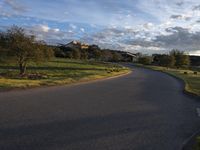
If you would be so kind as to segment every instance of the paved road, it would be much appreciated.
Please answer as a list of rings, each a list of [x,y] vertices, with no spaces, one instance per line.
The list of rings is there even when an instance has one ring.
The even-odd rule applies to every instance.
[[[86,84],[71,86],[34,89],[23,91],[16,91],[0,93],[0,150],[178,150],[185,139],[200,127],[200,120],[197,116],[196,111],[196,107],[200,107],[200,105],[197,101],[182,94],[181,90],[182,86],[178,81],[171,77],[162,73],[135,67],[133,73],[119,78]]]

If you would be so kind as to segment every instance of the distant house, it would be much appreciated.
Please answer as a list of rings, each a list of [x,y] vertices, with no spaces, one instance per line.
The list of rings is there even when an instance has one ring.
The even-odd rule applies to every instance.
[[[131,62],[136,62],[138,59],[138,55],[130,52],[123,52],[122,55],[124,59],[124,61]]]
[[[63,46],[71,48],[84,49],[88,49],[89,45],[87,44],[76,41],[73,41]]]

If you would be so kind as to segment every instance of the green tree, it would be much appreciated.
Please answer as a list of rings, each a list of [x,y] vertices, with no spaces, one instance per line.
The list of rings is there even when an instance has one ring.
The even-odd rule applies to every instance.
[[[103,61],[112,61],[113,57],[113,55],[111,51],[106,49],[104,49],[103,51],[102,49],[101,58]]]
[[[80,59],[81,58],[81,54],[79,49],[74,48],[72,51],[72,52],[73,59]]]
[[[139,57],[138,62],[145,65],[150,65],[152,62],[152,57],[148,56],[141,56],[143,57]]]
[[[172,55],[162,55],[158,58],[161,59],[159,61],[159,65],[166,67],[173,67],[175,64],[175,57]]]
[[[5,59],[6,53],[6,44],[7,46],[6,42],[6,40],[7,42],[6,37],[4,32],[0,32],[0,60],[1,60]]]
[[[170,55],[175,57],[175,66],[178,67],[188,67],[190,64],[190,60],[189,55],[186,55],[185,53],[178,50],[172,50],[170,53]]]
[[[121,54],[117,53],[118,52],[113,52],[112,59],[112,61],[117,62],[122,60],[122,58]]]
[[[55,57],[58,57],[63,58],[67,57],[67,54],[59,47],[55,47],[53,48]]]
[[[94,56],[95,60],[100,60],[100,59],[102,55],[101,54],[101,50],[99,50],[95,49],[94,52]]]
[[[66,58],[73,59],[73,51],[68,51],[64,53]]]
[[[13,26],[4,33],[4,47],[6,50],[6,57],[12,57],[13,60],[17,63],[19,67],[20,75],[24,75],[26,73],[26,69],[29,62],[31,61],[36,62],[48,59],[53,55],[53,52],[51,48],[47,46],[44,42],[38,42],[36,41],[34,36],[32,35],[28,35],[26,34],[24,29],[16,26]]]
[[[90,45],[88,49],[88,53],[89,59],[91,59],[100,60],[102,55],[101,50],[98,46],[99,45]]]
[[[84,49],[82,49],[81,52],[81,59],[85,60],[88,59],[88,52]]]

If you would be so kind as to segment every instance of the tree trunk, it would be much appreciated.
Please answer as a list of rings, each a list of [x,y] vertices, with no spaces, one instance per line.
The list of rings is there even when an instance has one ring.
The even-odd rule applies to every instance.
[[[26,71],[26,64],[24,63],[25,64],[21,63],[19,64],[20,74],[20,75],[24,75]]]

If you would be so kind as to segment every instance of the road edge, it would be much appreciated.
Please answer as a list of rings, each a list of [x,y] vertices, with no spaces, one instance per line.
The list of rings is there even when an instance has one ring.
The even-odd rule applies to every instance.
[[[200,130],[199,130],[194,133],[184,141],[182,146],[181,149],[182,150],[191,150],[192,148],[192,146],[194,146],[196,138],[200,133]]]
[[[177,76],[171,74],[167,72],[160,70],[154,70],[154,69],[143,66],[138,66],[133,64],[134,66],[139,67],[146,69],[148,69],[154,71],[163,73],[172,77],[179,81],[182,85],[183,86],[183,90],[182,90],[185,95],[190,97],[196,100],[199,100],[200,96],[199,96],[196,94],[190,92],[186,90],[187,83],[182,79],[177,77]],[[195,142],[195,140],[197,136],[198,135],[200,134],[200,130],[199,130],[195,132],[183,142],[181,146],[181,150],[192,150],[187,148],[190,147],[191,149],[191,147]]]
[[[12,92],[16,91],[20,91],[31,90],[36,89],[51,88],[60,87],[64,86],[62,87],[76,86],[86,84],[95,83],[95,82],[108,80],[123,77],[121,76],[125,76],[132,73],[132,70],[130,69],[129,68],[128,72],[123,73],[116,75],[108,77],[104,77],[96,79],[86,80],[82,80],[81,82],[81,80],[78,82],[74,82],[66,84],[49,85],[45,86],[45,85],[33,87],[23,88],[18,88],[4,89],[0,90],[0,93]]]
[[[185,95],[193,98],[194,99],[199,99],[200,97],[200,96],[187,90],[186,87],[187,87],[187,83],[182,79],[176,76],[164,71],[160,70],[155,70],[151,68],[144,66],[140,66],[133,64],[134,66],[143,68],[148,69],[154,71],[161,72],[170,76],[176,79],[180,82],[181,82],[183,86],[183,90],[182,90]]]

